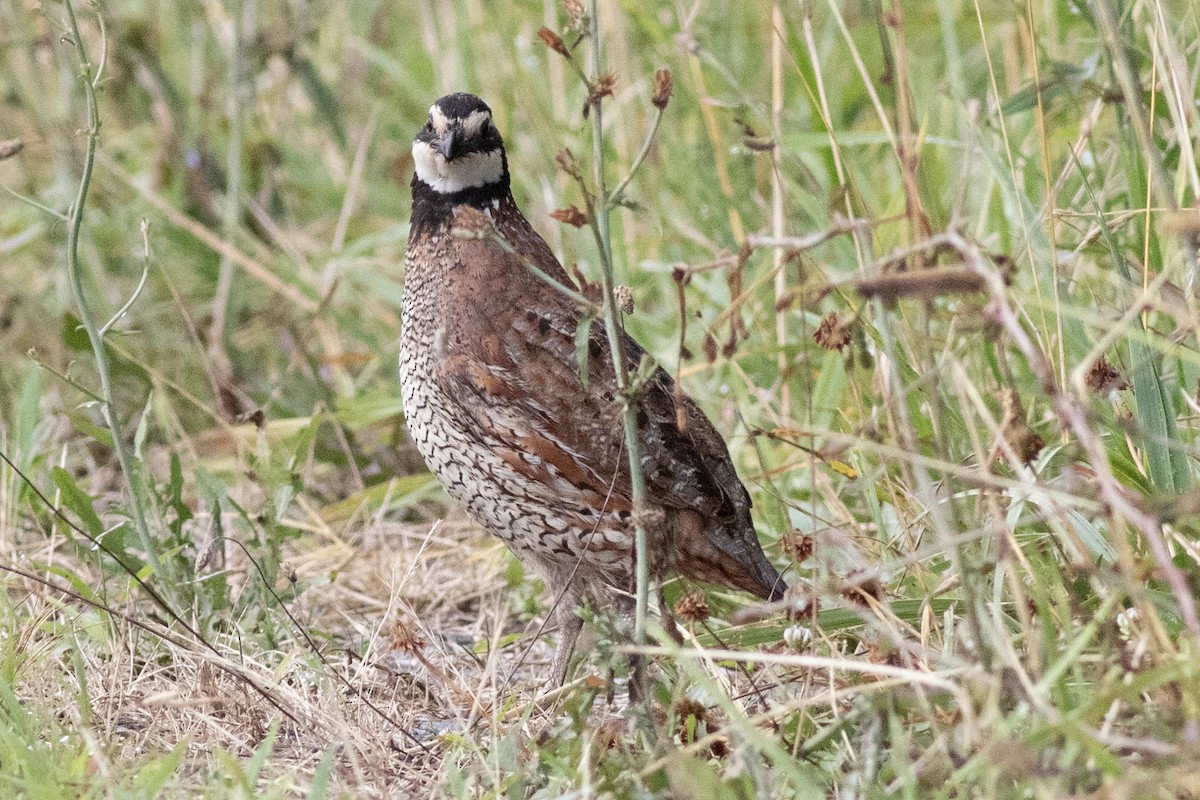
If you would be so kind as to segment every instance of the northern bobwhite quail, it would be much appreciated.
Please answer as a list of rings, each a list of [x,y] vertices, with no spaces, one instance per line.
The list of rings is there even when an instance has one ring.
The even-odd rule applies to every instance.
[[[553,676],[561,684],[582,623],[575,609],[585,597],[598,607],[631,613],[634,564],[631,487],[623,441],[622,409],[603,325],[593,324],[588,335],[587,381],[581,379],[575,334],[582,314],[576,301],[547,283],[545,276],[573,289],[572,282],[547,245],[522,214],[512,197],[505,151],[488,106],[474,95],[459,93],[439,98],[413,144],[412,218],[405,267],[400,369],[404,410],[412,440],[450,495],[542,578],[555,597],[560,631]],[[670,375],[658,368],[636,399],[639,441],[647,492],[647,523],[653,580],[676,574],[743,590],[764,599],[780,599],[786,586],[758,543],[750,513],[751,501],[734,468],[722,438],[697,406],[676,390]],[[626,364],[638,365],[644,351],[631,337],[621,337]]]

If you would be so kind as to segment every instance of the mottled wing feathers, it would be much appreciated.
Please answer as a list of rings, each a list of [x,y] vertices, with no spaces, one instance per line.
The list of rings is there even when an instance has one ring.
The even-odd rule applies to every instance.
[[[621,411],[607,338],[601,323],[593,324],[589,333],[586,388],[580,377],[575,333],[582,315],[572,300],[527,269],[526,257],[545,273],[574,288],[548,247],[524,247],[525,257],[507,252],[496,242],[469,240],[469,256],[461,259],[472,268],[505,275],[493,299],[502,299],[507,313],[494,316],[480,315],[477,308],[464,309],[451,323],[461,328],[474,345],[457,356],[439,378],[453,384],[445,388],[467,406],[476,423],[504,429],[504,441],[536,443],[545,461],[559,463],[582,458],[584,471],[569,470],[591,492],[598,479],[626,504],[631,493],[621,431]],[[722,439],[691,400],[675,392],[673,380],[661,369],[656,371],[638,398],[638,425],[644,472],[651,502],[667,506],[693,509],[715,520],[749,525],[749,498],[737,477]],[[645,351],[628,336],[623,339],[626,364],[635,367]],[[683,403],[684,430],[678,427],[677,401]],[[547,459],[554,446],[570,454]]]
[[[553,379],[546,375],[531,383],[527,371],[510,362],[503,364],[487,364],[469,355],[459,355],[448,360],[436,378],[448,397],[453,398],[455,415],[460,423],[493,443],[494,450],[509,467],[544,491],[543,500],[583,505],[613,511],[630,510],[629,492],[616,490],[616,480],[581,454],[569,427],[557,414]],[[547,404],[538,400],[538,395],[546,396]]]

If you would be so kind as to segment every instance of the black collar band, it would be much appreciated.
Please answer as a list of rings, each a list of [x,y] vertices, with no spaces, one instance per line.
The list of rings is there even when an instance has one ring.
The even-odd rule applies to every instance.
[[[412,210],[411,231],[448,226],[452,219],[452,208],[461,205],[469,205],[480,208],[510,196],[510,181],[506,171],[499,181],[450,193],[443,193],[435,190],[414,174],[412,182],[412,193],[413,201]]]

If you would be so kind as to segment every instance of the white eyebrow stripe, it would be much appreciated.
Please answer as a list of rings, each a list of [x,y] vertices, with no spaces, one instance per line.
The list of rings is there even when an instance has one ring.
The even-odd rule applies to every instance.
[[[445,134],[450,125],[450,121],[435,103],[429,110],[431,120],[435,130],[440,135]]]
[[[477,136],[481,131],[483,127],[490,119],[490,114],[486,111],[482,110],[478,110],[471,113],[466,119],[463,124],[464,130],[468,136]]]

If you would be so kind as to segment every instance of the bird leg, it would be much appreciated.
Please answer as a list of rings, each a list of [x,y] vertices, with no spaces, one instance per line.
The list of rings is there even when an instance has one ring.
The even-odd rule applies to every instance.
[[[555,613],[559,627],[552,673],[555,687],[565,685],[568,670],[578,638],[582,630],[583,620],[579,613],[577,604],[572,602],[561,602]],[[657,598],[663,627],[668,636],[678,644],[683,645],[684,639],[666,601],[662,587],[658,587]],[[629,660],[631,672],[630,691],[632,700],[639,699],[640,690],[647,676],[645,658],[640,654],[631,654]],[[621,615],[631,620],[633,614],[631,608],[624,611]]]
[[[556,611],[555,615],[560,626],[556,644],[556,651],[553,663],[553,679],[555,687],[560,687],[565,683],[568,669],[574,650],[575,646],[583,625],[583,618],[579,615],[577,606],[573,603],[562,603]]]
[[[663,589],[660,585],[657,595],[659,607],[663,628],[667,635],[678,645],[684,645],[684,638],[666,601]]]
[[[643,653],[631,653],[629,657],[630,671],[630,678],[628,686],[630,704],[638,703],[642,698],[647,679],[646,663]]]

